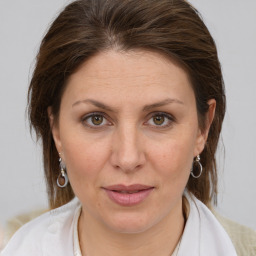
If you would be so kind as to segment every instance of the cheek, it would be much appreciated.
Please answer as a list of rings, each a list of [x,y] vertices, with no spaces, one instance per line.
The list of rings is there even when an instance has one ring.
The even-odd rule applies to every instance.
[[[63,153],[65,157],[65,161],[67,168],[71,181],[76,182],[82,183],[84,182],[89,183],[87,182],[93,183],[93,179],[97,177],[105,164],[108,158],[108,152],[109,152],[107,143],[102,142],[98,143],[91,139],[92,138],[87,138],[80,135],[76,135],[74,136],[68,136],[62,137],[66,138],[62,143]],[[73,139],[66,139],[71,138]]]
[[[193,157],[193,146],[186,143],[181,140],[171,140],[166,142],[159,147],[150,147],[155,149],[150,152],[150,154],[153,159],[151,162],[154,164],[154,168],[160,172],[164,178],[171,178],[172,181],[187,178],[190,171]]]

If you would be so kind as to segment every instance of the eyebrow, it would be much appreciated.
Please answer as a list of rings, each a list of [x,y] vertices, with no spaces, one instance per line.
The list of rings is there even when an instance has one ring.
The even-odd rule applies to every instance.
[[[169,98],[166,99],[162,101],[147,105],[144,106],[143,109],[144,112],[155,108],[160,107],[173,103],[184,104],[183,102],[177,99]],[[114,110],[111,107],[104,104],[98,101],[91,99],[84,99],[86,100],[81,100],[77,101],[71,105],[73,106],[72,107],[76,106],[82,103],[89,103],[95,106],[108,111],[111,112],[118,112]]]
[[[173,103],[184,104],[183,102],[177,99],[169,98],[166,99],[162,101],[158,102],[148,105],[147,105],[143,107],[143,111],[148,111],[154,108],[160,107]]]
[[[95,106],[108,111],[111,112],[117,112],[115,111],[108,106],[98,101],[91,99],[84,99],[86,100],[82,100],[76,101],[76,102],[72,104],[72,108],[73,107],[82,103],[89,103]]]

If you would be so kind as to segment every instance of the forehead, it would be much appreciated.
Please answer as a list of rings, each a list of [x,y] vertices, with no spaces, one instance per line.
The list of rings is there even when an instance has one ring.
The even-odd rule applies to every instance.
[[[192,89],[188,75],[182,67],[175,62],[157,52],[142,50],[138,50],[125,52],[110,50],[109,51],[101,52],[94,56],[82,64],[76,72],[70,76],[66,90],[68,95],[78,98],[87,94],[99,97],[107,98],[109,94],[112,98],[112,101],[123,97],[123,100],[133,97],[140,98],[141,96],[148,97],[160,97],[166,97],[167,94],[173,94],[171,96],[182,97],[190,95],[191,97]]]

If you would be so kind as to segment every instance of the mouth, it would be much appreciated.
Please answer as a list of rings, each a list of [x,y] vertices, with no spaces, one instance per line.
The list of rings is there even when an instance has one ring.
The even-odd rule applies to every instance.
[[[103,188],[111,201],[112,201],[117,204],[123,206],[133,206],[142,203],[151,193],[154,189],[154,187],[145,185],[137,184],[135,184],[127,186],[119,184],[118,185],[114,185],[106,187]]]
[[[125,194],[130,194],[137,193],[143,190],[131,191],[120,191],[112,190],[115,192]]]

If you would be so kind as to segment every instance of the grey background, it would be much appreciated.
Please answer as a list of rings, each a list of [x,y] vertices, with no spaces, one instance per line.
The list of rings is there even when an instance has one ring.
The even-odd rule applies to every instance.
[[[46,192],[44,182],[40,148],[30,137],[29,127],[25,117],[26,99],[27,88],[32,74],[34,59],[38,49],[40,41],[48,25],[54,18],[59,10],[70,1],[60,0],[0,0],[0,152],[0,225],[4,226],[7,219],[19,214],[35,209],[47,207]],[[255,162],[256,156],[256,74],[256,0],[191,0],[190,2],[198,8],[216,41],[223,70],[227,94],[227,111],[222,134],[225,150],[225,160],[223,148],[221,146],[218,154],[220,173],[219,196],[219,210],[223,215],[248,226],[256,230],[255,214],[256,210],[256,166]]]

